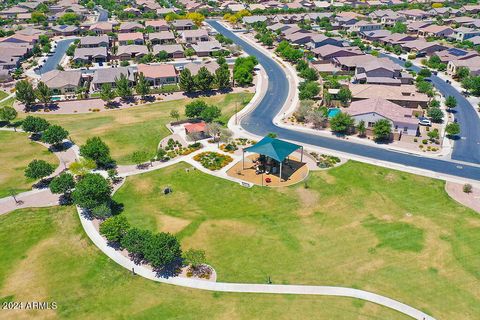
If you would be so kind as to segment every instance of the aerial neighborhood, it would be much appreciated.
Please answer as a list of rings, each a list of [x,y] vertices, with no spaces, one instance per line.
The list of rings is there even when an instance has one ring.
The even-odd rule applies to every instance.
[[[60,318],[79,319],[360,319],[480,320],[480,24],[479,0],[208,0],[6,0],[0,2],[0,246],[0,319]]]

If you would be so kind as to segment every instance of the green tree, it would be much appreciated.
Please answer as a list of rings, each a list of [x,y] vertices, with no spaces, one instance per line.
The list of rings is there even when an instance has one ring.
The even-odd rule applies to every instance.
[[[374,123],[373,130],[375,140],[380,141],[382,141],[389,140],[392,132],[392,127],[391,122],[385,119],[381,119]]]
[[[195,118],[199,117],[202,113],[208,106],[206,102],[202,100],[197,99],[189,103],[185,106],[185,115],[189,118]]]
[[[121,241],[124,236],[128,231],[130,227],[130,225],[124,215],[116,215],[105,220],[100,226],[99,230],[102,235],[110,242],[117,243]]]
[[[197,88],[201,91],[208,91],[212,89],[214,82],[214,76],[210,73],[206,67],[201,67],[195,77],[195,84]]]
[[[110,202],[111,187],[107,180],[99,174],[87,173],[77,184],[74,191],[73,190],[72,196],[74,203],[79,206],[86,209],[92,209],[102,204]]]
[[[0,120],[7,122],[7,125],[10,125],[11,121],[13,121],[17,116],[17,112],[14,108],[9,106],[4,106],[6,107],[0,108]]]
[[[195,90],[195,81],[189,69],[185,69],[180,72],[179,82],[180,88],[184,91],[188,93],[194,92]]]
[[[190,249],[183,253],[183,260],[187,265],[191,265],[194,269],[200,266],[201,265],[206,263],[206,257],[205,252],[204,250]]]
[[[114,162],[110,155],[110,150],[108,146],[98,137],[93,137],[88,139],[87,139],[86,143],[80,147],[80,155],[88,159],[90,159],[96,162],[97,166],[102,167],[106,167],[113,166]]]
[[[62,141],[68,137],[69,132],[62,127],[58,125],[50,125],[43,133],[41,139],[44,142],[53,145],[54,147],[58,147],[62,142]]]
[[[461,81],[468,77],[470,74],[470,70],[466,67],[461,67],[459,68],[458,68],[456,73],[456,77]]]
[[[141,95],[142,100],[145,100],[146,96],[150,93],[150,85],[148,81],[145,77],[143,73],[140,73],[138,76],[136,87],[136,93],[140,95]]]
[[[354,124],[354,121],[351,116],[345,113],[338,113],[330,119],[330,127],[332,131],[340,133],[347,133]]]
[[[358,124],[356,128],[358,132],[359,136],[364,137],[366,133],[366,125],[364,120],[361,120]]]
[[[131,159],[137,166],[137,167],[144,163],[148,161],[152,158],[150,154],[146,151],[142,150],[132,152]]]
[[[448,96],[446,99],[445,104],[449,110],[450,110],[456,107],[457,105],[457,101],[455,97],[453,96]]]
[[[210,105],[201,111],[200,117],[206,122],[209,123],[221,116],[221,110],[216,106]]]
[[[315,81],[319,79],[319,78],[318,74],[316,70],[312,68],[306,68],[300,72],[300,76],[307,81]]]
[[[460,134],[460,126],[457,122],[453,122],[453,123],[448,124],[445,129],[448,136],[451,138],[459,134]]]
[[[125,74],[122,73],[119,78],[115,78],[116,91],[117,95],[123,99],[127,99],[131,97],[132,95],[132,90],[130,86],[130,83],[128,79]]]
[[[215,71],[215,80],[218,87],[218,88],[222,90],[227,89],[231,87],[230,74],[230,72],[227,65],[224,66],[226,67],[222,66]]]
[[[429,140],[433,141],[437,139],[439,139],[439,133],[438,129],[432,129],[434,130],[430,130],[427,134],[427,136],[431,139]]]
[[[176,120],[177,121],[179,120],[180,116],[179,112],[176,110],[171,110],[170,115],[171,118]]]
[[[418,73],[419,76],[423,77],[427,78],[425,77],[430,77],[432,73],[431,72],[428,68],[422,68]]]
[[[180,245],[177,239],[172,235],[168,233],[159,233],[151,237],[150,241],[146,245],[144,251],[144,255],[145,257],[155,269],[160,269],[166,265],[170,265],[180,260],[182,256],[182,253]]]
[[[169,55],[168,54],[165,50],[162,50],[157,53],[157,57],[159,61],[167,61],[169,59]]]
[[[309,68],[308,63],[308,62],[304,60],[299,60],[297,64],[296,67],[297,72],[301,73],[303,71],[308,68]]]
[[[348,104],[352,98],[352,94],[349,88],[343,87],[341,87],[337,95],[338,98],[342,104],[343,106],[348,105]]]
[[[194,49],[192,48],[187,48],[184,52],[185,56],[189,58],[193,56],[195,53]]]
[[[427,111],[427,115],[431,118],[432,122],[437,123],[441,123],[443,120],[443,113],[439,107],[430,107]]]
[[[64,172],[57,176],[50,182],[49,187],[52,193],[57,194],[70,194],[72,190],[73,190],[75,186],[75,182],[73,177],[70,173],[66,173]]]
[[[35,92],[31,84],[31,83],[26,80],[21,80],[16,83],[15,88],[15,92],[17,100],[18,100],[28,107],[29,106],[35,102]]]
[[[53,173],[55,169],[53,165],[43,160],[41,160],[33,159],[28,165],[24,173],[27,178],[36,180],[41,179]]]
[[[399,21],[395,23],[391,30],[392,33],[407,33],[407,28],[406,24]]]
[[[44,105],[46,108],[51,101],[52,93],[50,89],[44,82],[40,81],[37,86],[36,91],[35,89],[35,94],[37,98],[40,102],[44,103]]]
[[[81,159],[71,164],[70,164],[69,168],[70,172],[76,176],[78,176],[82,177],[97,167],[95,161],[85,158],[81,158]]]
[[[300,100],[310,100],[315,98],[320,92],[320,88],[317,82],[313,81],[305,81],[300,83],[299,88],[299,96]]]
[[[135,228],[129,228],[123,236],[121,240],[121,246],[126,249],[129,253],[139,260],[143,259],[143,257],[145,250],[146,244],[150,242],[153,236],[151,232],[147,230],[142,230]]]
[[[107,83],[105,83],[101,85],[100,98],[105,102],[107,106],[109,106],[111,102],[115,97],[115,93],[112,89],[112,88],[111,84]]]
[[[33,11],[31,14],[31,22],[35,24],[39,24],[42,23],[47,20],[47,18],[45,14],[41,12],[37,11]]]
[[[412,67],[413,64],[412,63],[410,60],[407,60],[404,65],[405,65],[405,69],[406,67],[407,69],[411,67]]]
[[[23,120],[22,124],[22,128],[24,131],[37,134],[47,129],[50,125],[48,121],[42,118],[33,116],[28,116]]]

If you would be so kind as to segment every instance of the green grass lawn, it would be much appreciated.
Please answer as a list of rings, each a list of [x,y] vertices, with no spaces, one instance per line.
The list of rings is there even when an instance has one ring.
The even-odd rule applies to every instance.
[[[10,94],[2,90],[0,90],[0,100],[1,100],[8,96]]]
[[[193,99],[184,99],[141,106],[137,106],[127,109],[95,113],[60,115],[56,114],[40,115],[52,123],[61,125],[69,131],[71,137],[77,144],[82,145],[89,137],[100,136],[110,147],[112,156],[120,164],[132,163],[130,156],[134,151],[145,150],[154,154],[160,140],[171,133],[164,125],[172,121],[169,113],[173,110],[178,110],[182,117],[184,117],[184,106]],[[254,94],[251,93],[235,93],[204,98],[208,103],[217,105],[222,111],[221,120],[226,122],[234,113],[237,104],[239,110],[245,106]]]
[[[44,160],[52,164],[56,167],[59,165],[58,158],[46,148],[28,139],[28,134],[18,132],[0,131],[0,161],[1,165],[0,176],[0,198],[10,195],[10,190],[13,189],[19,192],[29,190],[35,181],[28,179],[24,176],[24,171],[30,161],[34,159]]]
[[[132,275],[105,256],[91,243],[83,232],[75,210],[71,207],[57,207],[53,208],[19,210],[0,217],[0,301],[54,301],[59,306],[57,310],[0,311],[1,319],[161,319],[184,319],[188,320],[209,319],[246,319],[329,319],[347,320],[388,319],[405,320],[409,318],[393,311],[374,304],[347,298],[282,295],[236,294],[201,291],[161,284]]]
[[[186,172],[187,163],[128,178],[124,186],[113,197],[125,205],[124,213],[132,224],[142,228],[172,232],[180,238],[185,249],[193,247],[206,250],[208,261],[217,270],[219,281],[263,283],[269,275],[274,283],[333,285],[360,288],[388,296],[423,310],[441,319],[480,319],[480,218],[478,214],[456,203],[444,192],[444,182],[378,167],[352,162],[328,171],[311,173],[307,181],[307,189],[304,183],[287,188],[248,188],[195,171]],[[166,196],[161,192],[165,186],[172,186],[173,194]]]

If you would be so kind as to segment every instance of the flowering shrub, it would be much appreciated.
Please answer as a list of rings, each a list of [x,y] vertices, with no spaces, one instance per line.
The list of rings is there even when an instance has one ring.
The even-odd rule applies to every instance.
[[[202,165],[204,167],[211,170],[218,170],[224,167],[234,160],[233,159],[233,158],[229,156],[214,152],[203,152],[194,156],[193,160],[200,162]]]

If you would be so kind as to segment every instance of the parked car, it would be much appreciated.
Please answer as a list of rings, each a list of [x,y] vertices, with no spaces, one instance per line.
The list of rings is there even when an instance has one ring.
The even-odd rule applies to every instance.
[[[419,120],[419,125],[427,126],[431,126],[432,125],[431,120],[425,117],[420,117]]]
[[[447,79],[446,82],[447,84],[451,84],[451,81]]]
[[[432,79],[430,78],[424,78],[424,81],[429,82],[431,83],[432,81]]]
[[[432,74],[434,75],[438,75],[438,71],[434,70],[432,70]]]

